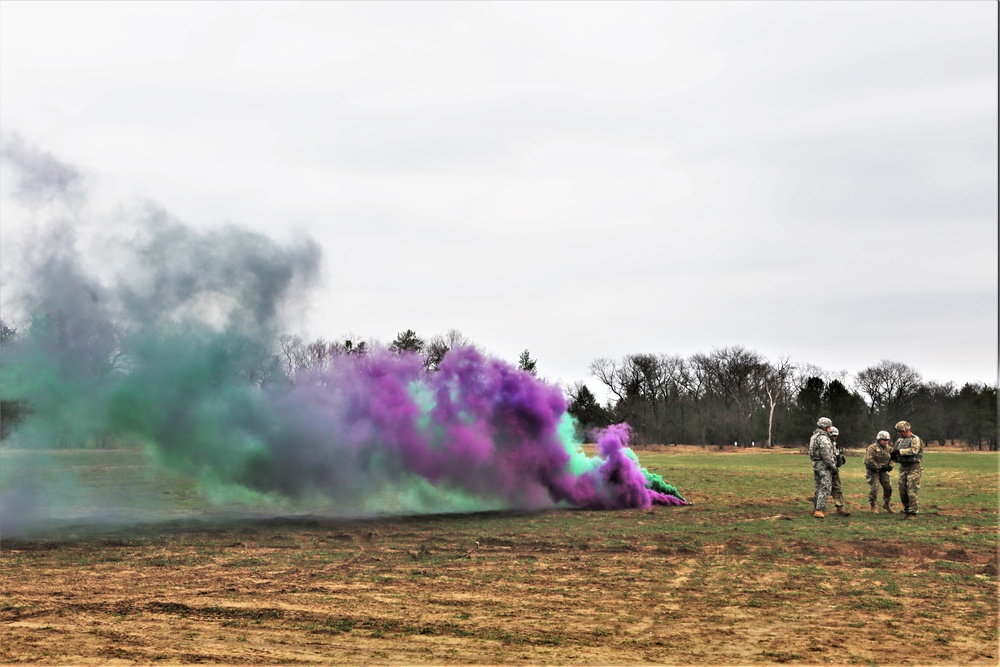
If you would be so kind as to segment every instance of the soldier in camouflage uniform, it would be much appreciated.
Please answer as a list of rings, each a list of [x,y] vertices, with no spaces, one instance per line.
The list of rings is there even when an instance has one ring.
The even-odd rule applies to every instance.
[[[898,477],[898,485],[900,500],[903,506],[903,513],[901,518],[908,519],[918,515],[918,494],[922,473],[921,463],[923,454],[923,444],[919,437],[911,432],[911,426],[906,420],[898,422],[895,426],[898,436],[893,448],[891,456],[899,463],[900,469]]]
[[[839,429],[833,425],[829,430],[828,434],[833,444],[833,453],[836,466],[832,473],[831,494],[834,500],[837,514],[849,516],[850,512],[844,507],[844,500],[839,472],[839,468],[846,463],[846,459],[843,454],[838,443]]]
[[[883,492],[883,506],[886,512],[893,513],[890,503],[892,495],[892,487],[889,473],[892,469],[890,442],[890,434],[886,431],[880,431],[877,435],[876,442],[867,447],[864,462],[866,473],[866,479],[870,488],[869,494],[870,510],[873,514],[877,512],[876,504],[878,495],[878,488],[881,484]]]
[[[821,519],[825,518],[826,504],[832,488],[832,477],[837,467],[833,452],[833,443],[828,434],[832,426],[832,422],[829,418],[823,417],[818,420],[816,429],[809,440],[809,455],[812,462],[816,490],[813,516]]]

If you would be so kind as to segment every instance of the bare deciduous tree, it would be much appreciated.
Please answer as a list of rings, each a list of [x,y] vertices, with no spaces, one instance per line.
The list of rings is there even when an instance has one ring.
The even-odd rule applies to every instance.
[[[718,400],[722,408],[716,416],[719,421],[715,432],[727,441],[731,437],[746,441],[750,439],[754,414],[763,404],[762,379],[768,370],[768,364],[759,353],[739,346],[715,349],[709,355],[697,354],[692,357],[696,374],[700,375],[708,395]]]
[[[465,336],[457,329],[451,329],[444,335],[435,335],[429,340],[423,350],[424,366],[426,370],[434,372],[440,370],[440,365],[447,353],[451,350],[460,347],[470,346],[471,344]]]
[[[291,380],[297,372],[307,366],[306,357],[306,349],[303,341],[300,336],[287,334],[279,336],[278,341],[278,348],[283,370],[286,376]]]
[[[868,398],[869,415],[873,425],[880,422],[892,422],[905,418],[918,394],[921,383],[921,376],[917,371],[903,363],[883,359],[879,364],[862,370],[856,377],[855,387]]]
[[[794,367],[787,356],[781,356],[777,361],[766,363],[761,376],[761,381],[769,402],[768,427],[768,433],[765,446],[769,448],[773,446],[774,420],[775,410],[782,396],[786,394],[790,385]]]
[[[620,401],[625,401],[625,389],[618,363],[611,359],[604,357],[593,360],[589,367],[590,373],[600,382]]]
[[[336,343],[328,342],[322,338],[318,338],[305,346],[305,359],[306,367],[313,369],[324,369],[328,367],[333,357],[336,355],[337,347]]]

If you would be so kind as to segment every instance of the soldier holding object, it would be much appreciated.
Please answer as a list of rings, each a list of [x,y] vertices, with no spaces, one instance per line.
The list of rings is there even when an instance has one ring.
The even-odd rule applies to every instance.
[[[922,473],[923,443],[919,437],[912,433],[910,423],[904,420],[894,425],[898,436],[892,451],[892,455],[899,464],[900,468],[897,480],[900,500],[903,506],[902,519],[909,519],[915,517],[918,513],[918,494]]]
[[[876,503],[878,496],[878,488],[881,484],[883,492],[883,507],[887,513],[893,513],[890,502],[892,495],[892,487],[889,473],[893,468],[890,445],[890,434],[886,431],[881,431],[877,434],[876,442],[867,447],[864,462],[866,470],[866,480],[870,486],[869,497],[870,509],[871,513],[877,513]]]

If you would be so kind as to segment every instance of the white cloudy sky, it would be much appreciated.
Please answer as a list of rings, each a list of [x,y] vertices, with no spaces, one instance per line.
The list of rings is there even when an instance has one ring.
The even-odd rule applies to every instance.
[[[148,197],[194,227],[236,223],[281,239],[306,231],[324,247],[324,280],[297,326],[303,335],[333,338],[349,333],[389,340],[408,327],[425,337],[456,329],[492,353],[513,361],[525,347],[538,360],[540,375],[563,385],[586,379],[593,359],[642,352],[688,355],[734,344],[852,374],[885,358],[910,364],[928,380],[995,383],[998,365],[997,138],[997,4],[992,2],[485,3],[4,2],[0,6],[0,128],[85,171],[94,190],[88,209],[95,220],[117,206]],[[20,223],[8,214],[1,227],[9,239]]]

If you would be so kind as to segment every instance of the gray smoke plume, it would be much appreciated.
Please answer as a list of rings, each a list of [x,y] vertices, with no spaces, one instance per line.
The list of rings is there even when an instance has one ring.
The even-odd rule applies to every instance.
[[[12,133],[0,138],[0,159],[11,168],[16,178],[13,191],[10,193],[13,198],[25,204],[36,204],[59,199],[72,204],[79,203],[84,197],[83,174],[78,169],[61,161],[50,153],[28,145],[20,134]]]
[[[273,343],[283,310],[303,297],[317,279],[321,257],[319,246],[309,239],[283,246],[258,233],[232,226],[206,230],[192,229],[153,204],[140,205],[117,235],[110,234],[80,207],[86,201],[85,176],[81,171],[28,144],[18,135],[9,135],[0,147],[0,165],[4,170],[5,196],[22,205],[23,224],[16,243],[2,243],[4,337],[0,354],[0,394],[5,432],[11,433],[0,448],[0,531],[7,536],[42,520],[82,515],[134,514],[143,506],[153,509],[158,499],[138,488],[124,501],[88,484],[73,467],[59,462],[72,458],[61,451],[85,452],[105,444],[143,444],[151,453],[170,459],[170,453],[157,447],[164,433],[184,433],[181,412],[208,408],[213,401],[226,405],[226,389],[244,390],[265,381],[274,372]],[[104,240],[90,245],[91,257],[84,253],[81,235]],[[149,418],[144,422],[124,406],[142,406]],[[186,382],[169,371],[190,372]],[[164,423],[150,424],[165,412]]]

